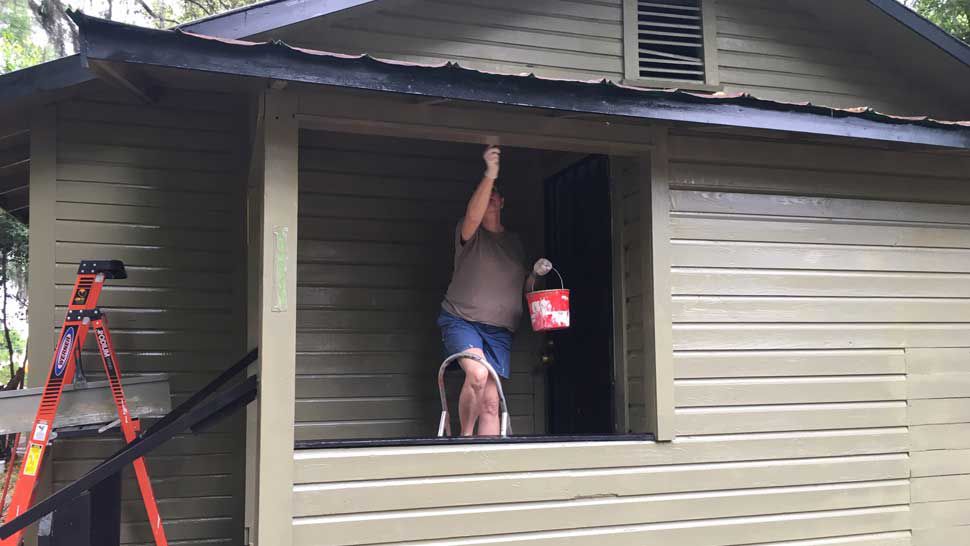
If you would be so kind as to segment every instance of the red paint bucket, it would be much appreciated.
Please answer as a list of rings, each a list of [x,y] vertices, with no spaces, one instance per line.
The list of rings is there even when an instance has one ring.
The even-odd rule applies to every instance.
[[[569,289],[556,289],[528,292],[526,296],[533,330],[537,332],[560,330],[568,328],[570,323]],[[560,274],[561,287],[562,285],[562,278]]]

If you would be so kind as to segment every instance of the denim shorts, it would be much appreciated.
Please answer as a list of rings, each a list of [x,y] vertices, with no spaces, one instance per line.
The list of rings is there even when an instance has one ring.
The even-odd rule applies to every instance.
[[[510,367],[512,336],[512,332],[505,328],[465,320],[442,310],[437,318],[437,324],[441,330],[446,357],[473,348],[478,348],[482,350],[486,359],[500,376],[506,379],[510,378]]]

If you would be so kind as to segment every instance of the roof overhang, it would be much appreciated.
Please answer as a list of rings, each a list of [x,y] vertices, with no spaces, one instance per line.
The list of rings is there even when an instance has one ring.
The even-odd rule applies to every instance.
[[[84,66],[79,55],[72,55],[63,58],[19,70],[0,76],[0,105],[11,104],[20,99],[34,98],[39,94],[55,92],[65,88],[74,86],[95,79],[94,75]]]
[[[970,45],[951,35],[935,24],[901,3],[899,0],[867,0],[871,4],[957,60],[970,68]]]
[[[376,0],[270,0],[180,25],[178,29],[200,34],[232,39],[244,38],[314,18],[344,11],[365,4],[371,3]]]
[[[380,0],[268,0],[180,25],[179,29],[195,33],[232,39],[245,38],[310,19],[340,12]],[[970,45],[952,36],[936,25],[896,0],[866,0],[869,4],[880,10],[964,64],[970,67]]]
[[[164,31],[131,26],[72,13],[81,31],[81,55],[87,63],[122,63],[135,67],[160,67],[415,96],[545,109],[577,113],[760,129],[966,149],[970,149],[970,123],[940,122],[924,118],[898,118],[877,113],[868,109],[842,110],[805,104],[786,104],[746,96],[705,96],[673,90],[646,90],[602,82],[542,79],[534,76],[493,74],[467,69],[451,63],[433,66],[377,60],[366,56],[350,56],[292,48],[281,43],[254,43],[218,39],[177,31]]]

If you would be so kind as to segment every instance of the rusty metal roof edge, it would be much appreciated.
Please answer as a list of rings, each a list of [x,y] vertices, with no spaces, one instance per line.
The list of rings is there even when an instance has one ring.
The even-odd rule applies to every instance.
[[[787,103],[741,94],[704,94],[674,89],[643,89],[606,80],[573,80],[542,77],[531,74],[500,74],[464,67],[454,62],[423,64],[299,48],[280,42],[252,42],[221,38],[183,31],[166,31],[136,27],[71,12],[72,17],[81,29],[82,56],[107,61],[157,66],[360,89],[599,114],[777,130],[923,144],[970,149],[970,121],[943,121],[924,116],[904,117],[880,113],[868,107],[843,109],[805,103]]]
[[[254,42],[223,38],[177,29],[177,33],[196,39],[248,47],[259,46],[269,46],[304,55],[320,56],[346,60],[358,60],[362,62],[371,62],[386,66],[398,66],[425,69],[452,69],[495,77],[532,78],[541,81],[575,83],[590,85],[602,85],[628,90],[646,95],[661,94],[699,103],[710,101],[737,104],[757,104],[763,107],[783,111],[793,109],[838,117],[843,116],[862,117],[876,121],[904,124],[924,124],[935,127],[948,128],[955,126],[970,128],[970,121],[941,120],[926,116],[899,116],[880,112],[869,106],[840,108],[806,102],[788,102],[758,97],[747,93],[705,93],[674,88],[649,88],[633,86],[608,79],[581,80],[544,77],[531,73],[512,74],[488,71],[467,67],[456,61],[444,61],[436,64],[410,62],[376,57],[369,54],[350,55],[289,45],[285,41]]]

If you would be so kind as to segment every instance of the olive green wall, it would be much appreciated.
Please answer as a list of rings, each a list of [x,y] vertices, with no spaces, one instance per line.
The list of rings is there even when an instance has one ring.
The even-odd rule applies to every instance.
[[[455,544],[628,545],[659,542],[690,546],[788,543],[940,546],[966,533],[968,423],[970,311],[970,163],[965,157],[867,147],[858,143],[790,141],[759,135],[673,128],[664,170],[652,170],[670,190],[671,318],[673,322],[674,441],[297,451],[293,543],[303,545],[395,544],[400,543]],[[629,370],[641,370],[642,328],[636,289],[644,284],[639,259],[632,259],[626,277]],[[632,188],[625,189],[627,257],[638,252],[641,210]],[[643,389],[630,384],[631,423],[642,415]]]
[[[52,218],[33,217],[32,232],[40,221],[53,226],[54,270],[54,329],[61,324],[80,259],[122,259],[127,266],[128,280],[108,281],[99,303],[107,314],[123,374],[166,372],[170,378],[173,407],[245,353],[242,253],[242,143],[238,99],[233,96],[167,89],[157,104],[145,105],[100,84],[84,87],[75,98],[56,105],[56,179]],[[146,459],[168,538],[174,544],[238,545],[242,539],[243,440],[241,415],[237,414],[205,434],[177,436]],[[105,437],[54,443],[52,464],[54,489],[61,487],[122,446],[116,434]],[[132,474],[124,482],[122,542],[126,544],[154,544]],[[102,376],[100,360],[90,343],[83,357],[89,378]],[[44,336],[40,326],[31,334]]]

